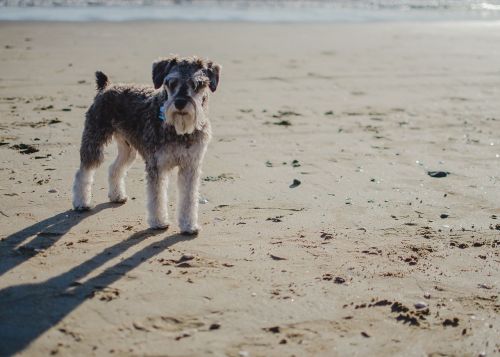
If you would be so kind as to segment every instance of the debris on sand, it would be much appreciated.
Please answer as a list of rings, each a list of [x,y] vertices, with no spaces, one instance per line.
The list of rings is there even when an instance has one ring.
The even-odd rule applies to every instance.
[[[347,281],[344,278],[340,277],[335,277],[334,282],[334,283],[339,284],[343,284]]]
[[[457,327],[459,324],[459,319],[455,317],[456,318],[450,319],[445,319],[442,323],[443,327],[451,326],[452,327]]]
[[[55,107],[52,105],[49,105],[45,106],[40,106],[33,109],[35,111],[43,111],[52,109]]]
[[[282,121],[273,122],[274,125],[286,126],[290,126],[292,125],[290,121],[288,120],[280,120]]]
[[[289,187],[290,188],[294,188],[299,186],[300,184],[301,186],[301,181],[297,179],[294,179],[292,183]]]
[[[494,288],[492,287],[494,286],[486,284],[482,283],[478,284],[478,287],[484,289],[490,290]]]
[[[333,234],[325,232],[321,232],[320,238],[324,239],[325,240],[329,240],[334,238],[333,235]]]
[[[437,178],[441,178],[446,177],[451,173],[444,171],[428,171],[427,173],[430,177]]]
[[[209,330],[215,330],[220,329],[221,325],[217,323],[213,323],[209,326]]]
[[[29,246],[20,246],[20,247],[15,250],[15,251],[21,255],[29,256],[33,256],[44,251],[44,249],[37,248]]]
[[[293,111],[288,110],[284,111],[279,110],[277,114],[273,114],[272,117],[275,118],[280,118],[294,116],[301,116],[301,114]]]
[[[175,337],[175,340],[178,341],[184,338],[189,337],[192,335],[188,333],[183,333],[180,335]]]
[[[133,326],[136,330],[144,331],[148,331],[148,329],[141,324],[137,322],[135,322],[134,321]]]
[[[266,331],[268,332],[275,333],[280,333],[280,331],[281,331],[279,326],[272,326],[274,327],[264,328],[262,329]]]
[[[346,279],[343,278],[338,276],[334,278],[333,274],[327,273],[322,275],[322,280],[330,281],[334,280],[332,281],[337,284],[342,284],[346,282]]]
[[[275,260],[287,260],[287,258],[282,257],[271,254],[269,254],[272,259]]]
[[[29,155],[40,151],[38,149],[31,145],[27,144],[24,144],[20,143],[22,144],[17,144],[10,147],[12,149],[18,150],[21,154]]]
[[[418,302],[414,304],[415,308],[418,309],[422,309],[427,308],[428,304],[427,306],[427,303],[423,302]]]
[[[416,317],[411,316],[408,314],[399,314],[396,318],[397,321],[401,321],[404,323],[402,324],[407,324],[410,326],[420,326],[420,324],[417,319]]]
[[[185,254],[181,256],[176,262],[178,264],[188,261],[193,260],[195,257],[193,255]]]
[[[211,182],[224,181],[234,180],[234,178],[231,174],[223,173],[217,176],[207,176],[203,178],[203,181],[207,182]]]

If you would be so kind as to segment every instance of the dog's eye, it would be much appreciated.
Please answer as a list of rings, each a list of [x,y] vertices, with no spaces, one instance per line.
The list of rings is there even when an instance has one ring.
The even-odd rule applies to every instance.
[[[201,89],[205,84],[205,82],[201,80],[193,80],[192,83],[192,87],[194,91],[197,91]]]
[[[199,82],[195,80],[190,80],[189,83],[191,87],[194,91],[197,91],[199,87]]]
[[[170,88],[175,88],[177,86],[178,82],[178,80],[174,78],[175,79],[166,80],[166,85]]]

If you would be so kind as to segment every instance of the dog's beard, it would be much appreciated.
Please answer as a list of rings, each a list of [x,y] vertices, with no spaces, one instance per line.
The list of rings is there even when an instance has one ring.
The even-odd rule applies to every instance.
[[[195,116],[191,113],[185,113],[181,114],[177,112],[173,112],[173,124],[178,135],[189,134],[193,133],[196,128],[195,121],[196,123]]]
[[[193,101],[194,103],[188,102],[185,108],[181,111],[176,109],[173,103],[167,107],[166,114],[166,124],[174,126],[177,135],[191,134],[197,129],[201,129],[201,124],[203,116],[203,111],[201,107],[194,107],[197,103]]]

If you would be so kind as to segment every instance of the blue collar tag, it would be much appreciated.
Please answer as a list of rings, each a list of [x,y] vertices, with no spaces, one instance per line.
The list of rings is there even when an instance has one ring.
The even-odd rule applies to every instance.
[[[166,117],[165,116],[165,104],[163,104],[160,108],[159,115],[158,113],[158,117],[161,121],[165,121]]]

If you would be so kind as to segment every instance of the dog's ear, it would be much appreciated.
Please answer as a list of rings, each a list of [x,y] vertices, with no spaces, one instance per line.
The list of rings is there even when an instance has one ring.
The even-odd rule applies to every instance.
[[[216,90],[219,82],[221,67],[220,65],[215,63],[211,61],[207,61],[207,75],[210,81],[209,86],[210,89],[213,93]]]
[[[177,62],[178,58],[177,56],[172,56],[168,58],[160,58],[153,63],[152,68],[152,75],[153,83],[156,90],[161,87],[163,83],[164,79]]]

